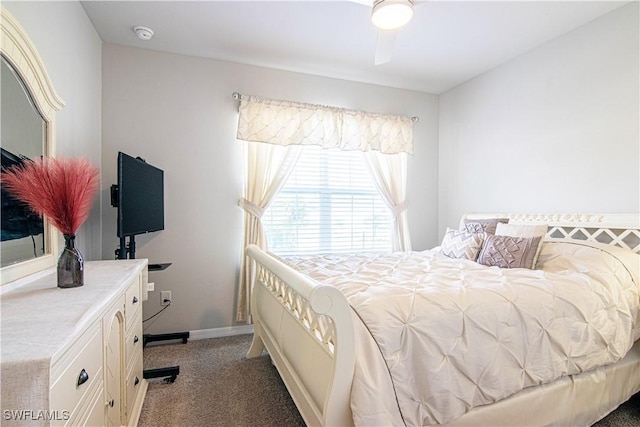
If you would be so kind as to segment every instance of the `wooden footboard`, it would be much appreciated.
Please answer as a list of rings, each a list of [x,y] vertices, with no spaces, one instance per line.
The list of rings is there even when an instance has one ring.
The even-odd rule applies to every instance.
[[[307,425],[353,425],[353,420],[350,407],[350,396],[354,367],[354,335],[352,311],[345,297],[334,287],[322,285],[298,273],[276,259],[269,256],[256,246],[252,245],[247,248],[247,254],[255,263],[251,304],[254,327],[254,338],[247,357],[257,357],[266,349]]]

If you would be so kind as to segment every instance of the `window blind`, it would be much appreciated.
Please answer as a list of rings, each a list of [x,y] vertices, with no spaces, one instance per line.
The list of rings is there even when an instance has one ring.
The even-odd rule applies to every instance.
[[[391,214],[374,185],[364,163],[361,152],[320,149],[316,146],[305,147],[293,171],[262,217],[269,250],[279,255],[303,255],[308,254],[383,251],[391,251]]]

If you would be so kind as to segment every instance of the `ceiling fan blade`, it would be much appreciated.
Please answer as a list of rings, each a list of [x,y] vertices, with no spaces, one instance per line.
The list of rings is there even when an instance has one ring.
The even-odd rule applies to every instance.
[[[396,37],[396,30],[379,30],[378,33],[375,54],[375,59],[374,61],[375,65],[380,65],[386,63],[390,61],[395,43]]]

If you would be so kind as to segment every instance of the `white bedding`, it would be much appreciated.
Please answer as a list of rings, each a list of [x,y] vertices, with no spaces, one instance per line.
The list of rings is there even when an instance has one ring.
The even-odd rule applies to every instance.
[[[627,261],[619,254],[579,244],[563,243],[544,243],[536,270],[518,269],[509,270],[483,266],[471,261],[447,258],[435,251],[373,255],[327,256],[287,258],[285,262],[318,281],[336,286],[344,293],[362,322],[356,322],[357,351],[351,403],[355,425],[426,425],[453,421],[474,407],[499,401],[526,387],[550,382],[557,378],[585,371],[620,360],[640,334],[638,318],[639,292],[637,278],[640,256],[632,254]]]

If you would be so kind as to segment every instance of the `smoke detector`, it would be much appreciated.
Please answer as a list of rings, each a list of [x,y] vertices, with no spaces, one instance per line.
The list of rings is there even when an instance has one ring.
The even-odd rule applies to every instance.
[[[154,33],[154,31],[150,28],[143,26],[134,26],[133,29],[139,39],[144,40],[149,40],[153,37]]]

